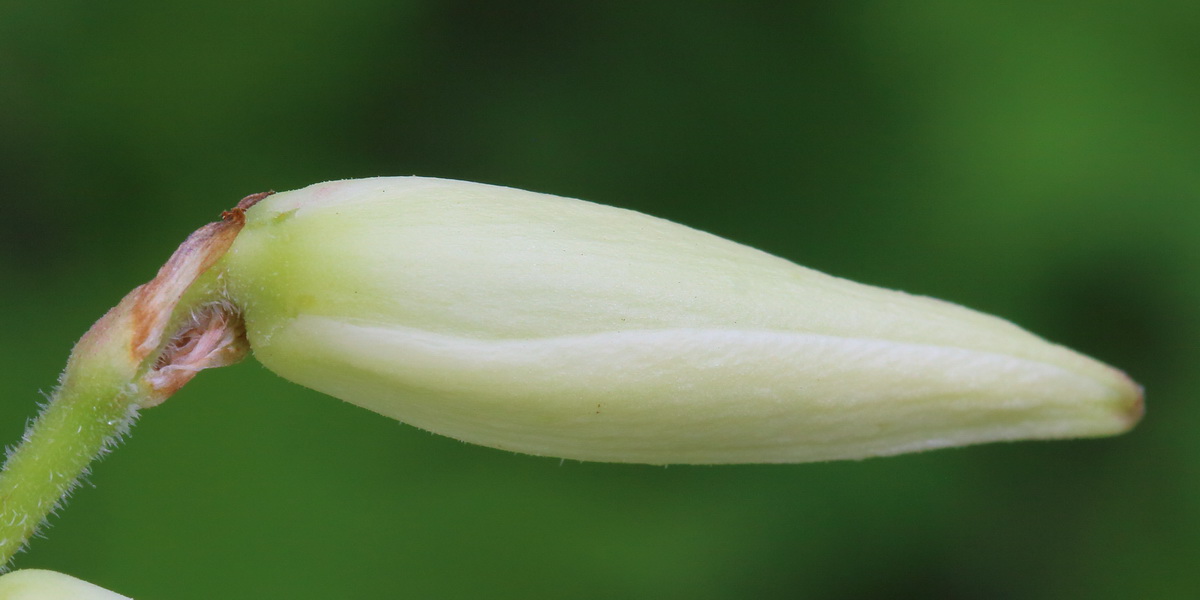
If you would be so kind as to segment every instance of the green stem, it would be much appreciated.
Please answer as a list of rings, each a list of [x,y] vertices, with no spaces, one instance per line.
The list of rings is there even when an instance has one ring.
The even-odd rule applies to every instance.
[[[4,565],[18,552],[47,516],[58,507],[93,461],[126,432],[136,418],[137,405],[144,397],[135,385],[104,377],[81,382],[65,381],[35,421],[30,425],[18,447],[9,453],[0,476],[0,565]]]
[[[190,380],[199,370],[236,363],[249,350],[240,313],[222,299],[219,275],[208,271],[227,251],[245,223],[244,211],[270,193],[250,195],[216,221],[197,230],[185,240],[152,280],[133,290],[89,329],[73,349],[59,386],[48,404],[27,431],[18,447],[9,453],[0,475],[0,571],[62,502],[91,463],[121,437],[136,419],[137,409],[158,405]]]

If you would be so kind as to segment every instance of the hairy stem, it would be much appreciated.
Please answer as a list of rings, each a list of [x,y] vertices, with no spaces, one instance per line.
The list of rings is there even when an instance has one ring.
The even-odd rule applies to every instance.
[[[49,403],[27,430],[20,445],[9,453],[0,476],[0,565],[4,565],[17,553],[46,517],[59,506],[94,459],[103,454],[134,422],[142,395],[134,385],[105,385],[99,382],[68,382],[55,392]]]
[[[240,312],[225,300],[210,268],[223,256],[245,224],[244,211],[270,193],[248,195],[218,221],[201,228],[188,237],[151,281],[133,290],[89,329],[72,351],[58,389],[15,449],[10,451],[0,474],[0,571],[36,531],[45,518],[60,505],[93,460],[100,456],[131,427],[138,410],[162,403],[201,370],[236,363],[249,351]]]

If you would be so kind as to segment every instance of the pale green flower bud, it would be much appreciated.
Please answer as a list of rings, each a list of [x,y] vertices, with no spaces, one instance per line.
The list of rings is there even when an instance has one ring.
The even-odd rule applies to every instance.
[[[18,570],[0,577],[0,600],[130,600],[125,596],[120,595],[76,578],[53,571],[34,569]]]
[[[941,301],[870,287],[819,273],[753,249],[661,219],[592,203],[500,187],[428,178],[402,177],[331,182],[269,197],[246,212],[246,225],[219,267],[229,298],[243,313],[251,347],[261,363],[285,378],[428,430],[476,443],[527,453],[589,460],[656,463],[796,462],[864,457],[999,440],[1109,435],[1129,429],[1142,414],[1141,390],[1119,371],[1032,335],[1003,320]]]

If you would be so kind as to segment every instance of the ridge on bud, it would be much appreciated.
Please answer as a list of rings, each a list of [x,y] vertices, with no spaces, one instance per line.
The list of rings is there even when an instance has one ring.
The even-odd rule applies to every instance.
[[[330,182],[271,196],[246,211],[245,227],[214,270],[243,316],[249,343],[260,363],[287,379],[422,428],[466,441],[521,452],[586,460],[653,463],[796,462],[858,458],[993,441],[1098,436],[1126,432],[1142,415],[1142,390],[1120,371],[1041,339],[1006,321],[942,301],[853,283],[684,226],[624,209],[497,186],[419,177],[392,177]]]

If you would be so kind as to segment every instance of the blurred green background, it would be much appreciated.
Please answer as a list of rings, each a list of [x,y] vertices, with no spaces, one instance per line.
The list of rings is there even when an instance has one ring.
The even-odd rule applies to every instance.
[[[995,314],[1124,369],[1147,387],[1148,417],[1132,434],[1114,439],[993,445],[868,461],[788,466],[660,467],[565,462],[474,447],[417,430],[280,380],[254,362],[206,373],[164,405],[150,411],[17,564],[61,570],[142,599],[279,598],[1195,598],[1200,592],[1200,316],[1200,2],[1016,2],[674,3],[453,2],[216,0],[194,3],[17,0],[0,4],[0,437],[14,443],[79,335],[130,288],[146,280],[185,236],[248,193],[347,177],[422,174],[508,185],[627,207],[679,221],[850,279],[948,299]]]

